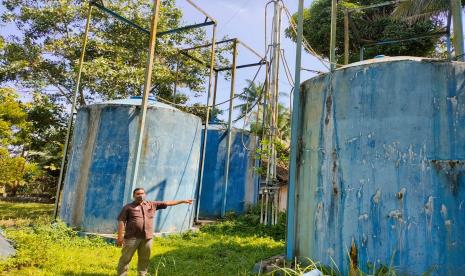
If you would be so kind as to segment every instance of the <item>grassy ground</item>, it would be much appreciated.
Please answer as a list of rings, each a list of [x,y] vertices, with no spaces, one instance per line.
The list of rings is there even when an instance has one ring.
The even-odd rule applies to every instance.
[[[0,274],[17,275],[110,275],[115,274],[115,267],[120,254],[120,249],[97,238],[86,238],[78,237],[77,233],[68,228],[62,223],[51,224],[51,205],[41,204],[8,203],[0,202],[0,225],[9,239],[13,240],[18,251],[16,256],[0,263]],[[198,232],[194,232],[162,238],[155,238],[150,268],[151,275],[250,275],[254,263],[270,256],[280,254],[283,250],[283,240],[284,230],[282,225],[272,228],[267,228],[257,225],[257,216],[250,214],[239,218],[231,217],[226,221],[221,223],[204,227]],[[135,258],[131,267],[131,275],[135,275]]]

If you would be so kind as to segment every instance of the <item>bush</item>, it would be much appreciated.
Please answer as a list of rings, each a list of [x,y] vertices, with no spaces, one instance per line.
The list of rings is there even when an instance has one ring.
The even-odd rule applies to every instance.
[[[275,240],[285,240],[286,218],[285,213],[280,213],[277,225],[266,226],[260,223],[260,206],[251,206],[244,215],[238,215],[234,213],[227,213],[223,221],[213,224],[207,224],[201,228],[201,232],[223,234],[229,235],[248,236],[269,237]]]

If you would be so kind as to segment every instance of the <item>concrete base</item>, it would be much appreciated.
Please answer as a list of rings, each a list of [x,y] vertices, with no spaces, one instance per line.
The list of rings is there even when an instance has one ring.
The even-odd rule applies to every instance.
[[[257,273],[261,274],[270,273],[275,271],[284,266],[285,262],[285,256],[283,255],[277,255],[261,261],[255,264],[253,269],[253,273]],[[278,271],[277,275],[280,275]]]

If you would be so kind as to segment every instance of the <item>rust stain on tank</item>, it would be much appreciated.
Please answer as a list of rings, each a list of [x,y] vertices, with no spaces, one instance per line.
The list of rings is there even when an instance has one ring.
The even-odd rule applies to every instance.
[[[81,224],[83,219],[83,214],[85,207],[86,193],[88,185],[89,170],[91,165],[92,157],[95,146],[95,142],[97,137],[98,129],[100,125],[100,115],[101,109],[98,107],[94,107],[86,110],[88,114],[87,119],[88,117],[87,126],[88,126],[87,135],[84,148],[83,150],[81,167],[80,165],[79,170],[79,176],[76,185],[76,191],[73,214],[72,219],[73,225],[77,226]]]
[[[333,193],[335,197],[337,195],[339,191],[338,192],[337,181],[337,170],[338,172],[337,163],[337,153],[335,149],[334,149],[332,154],[333,162],[332,172],[333,176],[332,183],[333,189]]]
[[[330,115],[332,108],[332,95],[329,95],[326,100],[326,112],[325,123],[327,126],[330,120]]]

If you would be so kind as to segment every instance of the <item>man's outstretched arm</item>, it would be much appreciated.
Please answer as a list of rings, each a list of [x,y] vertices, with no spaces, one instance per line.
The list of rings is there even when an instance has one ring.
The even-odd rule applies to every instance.
[[[173,206],[181,204],[192,204],[193,200],[191,199],[187,199],[189,200],[176,200],[166,201],[162,202],[164,203],[168,206]]]

